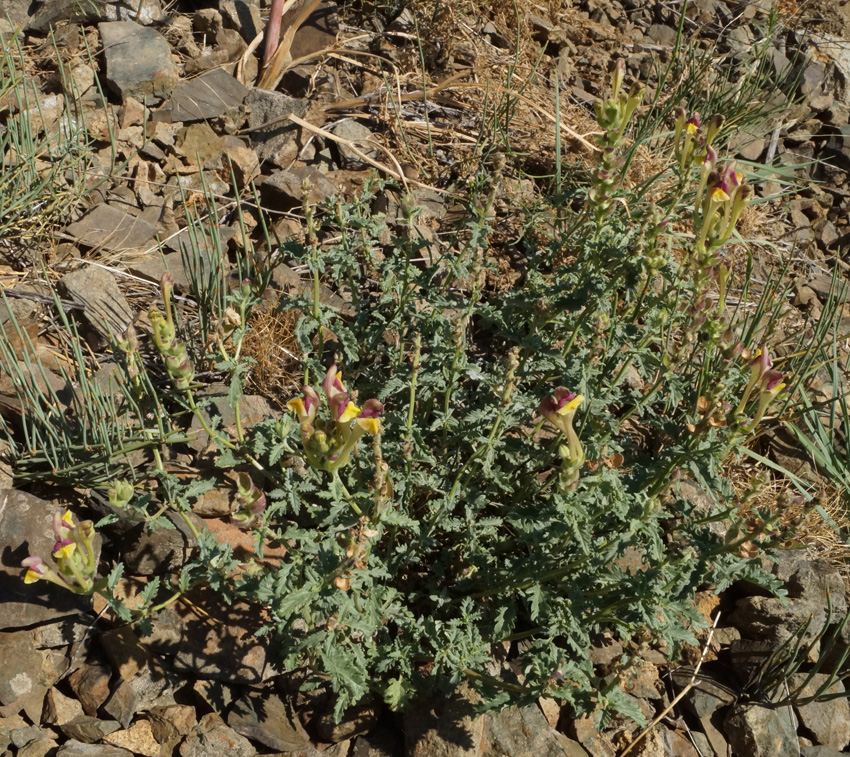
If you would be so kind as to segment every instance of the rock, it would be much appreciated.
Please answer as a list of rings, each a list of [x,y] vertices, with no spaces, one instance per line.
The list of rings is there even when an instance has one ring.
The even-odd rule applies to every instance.
[[[145,757],[160,757],[161,749],[159,742],[153,736],[150,721],[142,719],[136,722],[126,730],[118,730],[104,738],[105,743],[130,750],[133,754]]]
[[[132,679],[121,681],[103,707],[103,711],[117,720],[124,728],[128,728],[135,714],[148,708],[155,704],[166,705],[174,703],[172,694],[186,682],[172,671],[153,658],[148,666]]]
[[[147,665],[150,655],[130,626],[120,626],[101,633],[100,643],[111,663],[113,668],[123,680],[130,680]]]
[[[336,722],[332,711],[326,712],[316,721],[316,727],[319,738],[323,741],[337,743],[368,732],[374,728],[378,721],[379,710],[376,705],[367,703],[358,705],[350,708],[345,712],[340,722]]]
[[[807,644],[823,626],[826,618],[826,610],[818,601],[806,599],[792,600],[788,601],[772,597],[755,596],[738,599],[735,611],[725,619],[737,627],[745,638],[763,641],[778,645],[790,638],[811,617],[812,621],[804,638]]]
[[[658,45],[672,49],[675,45],[678,33],[676,28],[665,24],[652,24],[649,28],[646,33],[649,38]]]
[[[225,139],[217,134],[206,122],[194,123],[179,130],[175,138],[175,149],[178,154],[182,155],[188,164],[202,168],[206,167],[213,163],[220,163],[220,159],[226,143]]]
[[[246,42],[250,44],[263,28],[263,23],[260,13],[259,0],[220,0],[219,5],[224,26],[238,31]]]
[[[32,632],[34,643],[37,649],[50,648],[60,648],[83,641],[90,637],[93,627],[93,619],[85,616],[73,616],[56,622],[34,628]]]
[[[116,252],[144,247],[152,241],[157,232],[156,226],[141,218],[124,212],[104,203],[95,206],[78,221],[69,225],[64,231],[80,245],[108,252]],[[83,270],[97,268],[94,266],[86,266]]]
[[[814,737],[818,744],[841,750],[845,748],[850,740],[850,703],[844,698],[837,698],[827,701],[815,701],[799,706],[795,705],[795,710],[801,723]],[[806,686],[800,689],[808,676],[808,674],[798,673],[790,677],[789,687],[792,692],[800,691],[798,698],[803,699],[813,696],[823,686],[827,683],[829,677],[825,674],[816,674]],[[821,693],[827,695],[846,691],[844,685],[839,680]]]
[[[274,210],[289,210],[301,206],[303,193],[302,184],[306,181],[308,185],[308,203],[313,204],[323,201],[339,193],[338,188],[323,174],[316,169],[311,167],[282,171],[277,171],[262,180],[259,188],[263,198]]]
[[[801,757],[846,757],[846,753],[838,751],[829,747],[823,746],[802,746],[800,750]]]
[[[128,573],[137,576],[149,576],[178,571],[188,558],[191,546],[184,535],[180,530],[168,528],[159,528],[149,533],[145,524],[138,524],[126,537],[125,551],[122,556]]]
[[[309,745],[310,739],[290,705],[278,695],[270,692],[251,692],[233,704],[227,717],[227,724],[240,735],[276,751],[290,752],[302,749]],[[328,742],[336,739],[323,739]]]
[[[733,708],[725,719],[726,733],[733,754],[751,757],[799,757],[800,753],[796,732],[794,728],[787,707],[782,710],[771,709],[754,705],[744,705]]]
[[[463,686],[457,695],[448,700],[435,702],[432,706],[417,705],[406,708],[403,714],[404,722],[405,754],[409,757],[472,757],[484,754],[482,746],[485,724],[484,716],[475,714],[473,704],[475,693]]]
[[[28,585],[23,582],[24,571],[19,563],[31,554],[46,558],[51,554],[55,541],[52,528],[54,508],[52,504],[31,494],[13,489],[0,489],[0,596],[2,600],[2,612],[0,616],[0,631],[25,627],[70,616],[77,616],[91,607],[91,598],[76,595],[44,580]]]
[[[55,684],[70,665],[66,660],[64,669],[57,669],[47,652],[38,651],[34,648],[31,631],[17,631],[0,633],[0,705],[13,705],[12,711],[17,712],[23,709],[36,722],[40,719],[44,698],[49,688]]]
[[[228,488],[220,487],[215,488],[202,494],[192,506],[192,511],[200,517],[207,518],[223,518],[229,516],[237,504],[233,496],[233,491]]]
[[[187,616],[185,630],[174,661],[175,669],[192,673],[199,677],[231,684],[258,684],[279,673],[271,662],[270,646],[273,642],[269,636],[258,637],[253,635],[255,630],[262,625],[262,613],[260,607],[239,601],[227,606],[223,605],[215,592],[211,590],[200,589],[191,595],[191,601],[209,614],[200,617],[193,613]]]
[[[281,93],[254,88],[246,97],[244,103],[249,109],[248,123],[249,135],[261,162],[270,159],[295,137],[297,127],[288,119],[288,115],[293,113],[302,118],[306,115],[308,106],[306,101],[291,98]]]
[[[132,757],[133,753],[125,749],[108,745],[83,743],[75,740],[71,740],[57,750],[55,757]]]
[[[293,61],[315,54],[335,45],[339,27],[339,22],[336,2],[323,2],[314,10],[301,27],[295,33],[290,50],[290,54]]]
[[[69,738],[85,743],[93,743],[101,741],[104,737],[121,728],[120,724],[113,720],[103,720],[93,716],[81,715],[60,726],[60,730]]]
[[[22,747],[18,749],[16,757],[45,757],[49,754],[54,755],[59,743],[54,739],[41,734],[39,737]]]
[[[538,708],[532,705],[524,707],[511,707],[498,714],[487,715],[481,754],[491,755],[495,757],[560,757],[574,755],[580,746],[551,728]]]
[[[185,123],[212,119],[221,116],[235,117],[250,91],[236,79],[221,68],[215,68],[193,79],[179,83],[174,89],[169,99],[159,108],[151,113],[152,119],[156,121],[179,122]]]
[[[38,739],[41,734],[40,728],[33,726],[24,726],[10,731],[10,736],[11,742],[15,747],[20,748]]]
[[[197,402],[208,422],[217,416],[220,420],[218,429],[235,436],[236,414],[227,401],[227,389],[222,385],[211,385],[198,392],[195,399],[204,399],[203,403]],[[277,414],[265,398],[259,395],[243,395],[240,399],[241,422],[244,429],[269,418],[276,417]],[[202,452],[210,446],[211,442],[209,435],[204,430],[198,418],[194,417],[189,430],[195,435],[189,445],[195,452]]]
[[[567,733],[572,737],[593,757],[616,757],[616,752],[609,739],[598,731],[591,717],[582,717],[572,721]]]
[[[170,754],[173,748],[197,723],[195,708],[187,705],[175,705],[165,706],[153,706],[146,713],[150,723],[152,735],[157,742],[163,746],[163,752]]]
[[[85,663],[70,675],[68,680],[72,690],[81,704],[86,715],[94,716],[110,694],[110,681],[112,672],[109,666],[96,660],[92,660]]]
[[[845,595],[845,586],[843,578],[839,570],[825,560],[811,559],[806,550],[782,551],[773,573],[784,582],[789,598],[804,599],[818,602],[825,608],[831,601],[834,620],[845,614],[848,607]]]
[[[87,265],[59,279],[58,287],[70,300],[83,306],[82,315],[89,324],[104,340],[108,340],[110,333],[117,335],[123,334],[133,319],[132,309],[118,287],[112,272],[98,266]]]
[[[84,715],[82,706],[79,701],[67,696],[54,687],[48,691],[44,701],[44,709],[41,722],[48,725],[56,725],[61,726],[75,719]]]
[[[184,742],[180,745],[179,752],[182,757],[209,757],[209,755],[228,755],[228,757],[253,757],[257,752],[247,739],[228,727],[217,713],[209,713],[203,717],[187,736]]]
[[[473,703],[478,696],[467,689],[449,701],[435,703],[432,707],[411,707],[404,713],[406,753],[409,757],[465,757],[475,755],[486,755],[494,757],[561,757],[575,753],[575,746],[551,728],[539,708],[533,705],[509,708],[497,714],[475,715]]]
[[[106,62],[106,82],[121,98],[132,97],[144,102],[159,101],[168,96],[176,85],[179,77],[177,68],[172,59],[170,45],[158,32],[130,21],[104,22],[98,25],[104,49]]]
[[[377,148],[368,144],[372,137],[372,132],[366,125],[353,118],[346,118],[334,125],[330,131],[336,136],[354,144],[360,152],[374,159],[377,159]],[[366,168],[369,164],[365,161],[347,145],[340,143],[334,143],[339,155],[340,168],[351,170],[360,170]]]
[[[225,152],[228,166],[232,169],[237,188],[243,189],[260,174],[260,169],[259,160],[256,153],[253,149],[245,146],[233,146],[226,148]]]

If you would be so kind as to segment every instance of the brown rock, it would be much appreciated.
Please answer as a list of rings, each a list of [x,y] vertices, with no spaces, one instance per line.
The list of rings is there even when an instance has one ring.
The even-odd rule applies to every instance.
[[[184,127],[178,131],[175,140],[175,150],[185,158],[189,165],[203,167],[220,159],[225,147],[226,142],[225,138],[220,136],[205,122],[200,122]]]
[[[244,188],[260,174],[260,169],[259,160],[255,151],[245,146],[228,147],[225,151],[229,165],[232,169],[236,182],[237,187]]]
[[[49,725],[63,725],[79,717],[84,715],[83,708],[79,701],[65,695],[56,688],[51,688],[47,693],[44,703],[44,710],[42,718],[42,723]]]
[[[127,680],[132,678],[147,665],[150,655],[131,628],[127,626],[122,626],[117,628],[111,629],[102,634],[100,641],[103,648],[113,667],[122,679]]]
[[[110,682],[112,671],[107,664],[96,661],[91,661],[85,663],[70,675],[68,680],[71,687],[81,704],[86,715],[94,716],[110,694]]]
[[[128,729],[116,731],[110,734],[102,740],[106,743],[130,750],[136,755],[142,755],[142,757],[160,757],[160,743],[154,738],[150,721],[142,719],[136,722]]]
[[[190,706],[177,704],[166,706],[153,706],[146,714],[149,719],[153,738],[160,744],[166,746],[175,746],[197,723],[195,709]]]
[[[103,720],[92,716],[82,715],[60,726],[61,731],[69,738],[85,743],[92,744],[101,741],[104,737],[120,728],[120,724],[113,720]]]
[[[335,719],[332,711],[324,713],[316,722],[317,732],[321,740],[332,743],[337,743],[369,731],[377,724],[379,709],[373,704],[363,704],[348,708],[338,724]]]
[[[249,693],[233,704],[228,715],[227,722],[236,732],[255,742],[277,751],[290,752],[302,749],[309,745],[310,739],[288,702],[276,694],[269,692]],[[326,741],[336,742],[342,740],[324,738],[320,727],[320,736]]]
[[[228,757],[253,757],[257,752],[247,739],[235,732],[232,728],[228,727],[217,713],[210,713],[201,718],[180,746],[179,750],[181,757],[209,757],[209,755],[228,755]]]

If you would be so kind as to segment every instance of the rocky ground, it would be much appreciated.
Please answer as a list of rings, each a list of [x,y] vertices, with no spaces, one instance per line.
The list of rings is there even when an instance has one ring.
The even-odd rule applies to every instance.
[[[683,3],[628,0],[441,6],[419,3],[397,15],[384,5],[321,3],[291,40],[290,60],[278,86],[257,87],[258,44],[267,10],[247,0],[176,4],[7,0],[0,28],[6,46],[19,30],[26,74],[35,85],[32,117],[48,135],[76,124],[92,142],[85,199],[66,208],[58,235],[38,237],[33,216],[21,216],[22,234],[0,239],[0,280],[10,298],[0,320],[14,316],[48,358],[52,344],[45,334],[45,275],[83,326],[92,352],[102,349],[108,326],[120,333],[149,306],[166,265],[185,286],[181,247],[188,242],[184,206],[218,214],[219,238],[203,241],[210,252],[246,244],[234,216],[235,197],[261,202],[279,239],[303,236],[300,212],[303,181],[308,180],[311,202],[356,194],[374,169],[411,190],[426,210],[419,218],[422,234],[436,242],[455,214],[456,191],[474,170],[475,146],[487,123],[484,95],[504,86],[510,65],[524,88],[509,129],[513,172],[497,203],[504,238],[510,238],[512,204],[533,202],[548,184],[530,177],[553,172],[553,83],[559,81],[570,157],[577,165],[586,159],[589,112],[613,60],[624,55],[630,74],[656,86],[654,61],[667,62],[676,43]],[[11,756],[315,754],[363,757],[462,755],[618,755],[641,729],[617,719],[601,731],[549,701],[496,716],[476,716],[466,698],[400,714],[365,705],[336,725],[327,693],[298,693],[298,677],[278,670],[265,643],[251,634],[260,621],[254,606],[219,607],[214,596],[198,591],[158,614],[151,635],[141,638],[98,605],[21,582],[20,559],[28,552],[47,552],[53,508],[49,493],[16,490],[9,479],[0,495],[0,597],[0,748]],[[835,275],[847,279],[850,231],[850,5],[833,0],[810,2],[695,0],[681,23],[689,41],[739,77],[755,45],[768,44],[765,77],[790,82],[776,97],[771,119],[739,128],[731,147],[741,160],[767,163],[758,191],[767,201],[750,218],[751,229],[771,242],[757,252],[757,280],[785,262],[795,282],[788,318],[818,317]],[[720,619],[686,667],[673,670],[659,651],[635,646],[639,663],[623,684],[647,718],[664,717],[630,754],[831,757],[850,749],[850,706],[845,699],[803,703],[826,680],[824,672],[790,679],[787,691],[805,690],[796,705],[738,704],[748,673],[811,616],[813,631],[846,611],[844,578],[834,564],[841,545],[832,540],[827,550],[790,550],[773,568],[790,592],[787,604],[743,583],[718,596],[705,591],[699,609]],[[129,568],[121,587],[130,602],[152,576],[180,567],[192,537],[179,529],[146,534],[140,526],[122,533],[122,556]],[[278,412],[259,392],[286,388],[290,344],[282,321],[256,351],[262,375],[244,413],[258,419]],[[205,526],[238,547],[243,535],[228,523],[229,504],[209,494],[194,509]],[[779,441],[770,454],[800,477],[818,478],[800,450]],[[616,677],[623,647],[613,641],[594,650],[599,670]],[[0,375],[0,410],[11,421],[20,408],[7,381]],[[305,286],[298,272],[283,265],[274,283],[281,291]],[[394,219],[398,197],[388,192],[374,208]],[[495,285],[511,285],[510,254],[494,248],[505,279]],[[850,643],[850,629],[835,628],[834,658]],[[322,297],[343,309],[346,301],[329,281]],[[839,334],[850,334],[850,311],[840,312]],[[773,12],[779,25],[769,42],[764,36]],[[218,199],[216,210],[204,204],[205,191]],[[261,246],[259,228],[247,232]],[[254,181],[258,195],[243,192]]]

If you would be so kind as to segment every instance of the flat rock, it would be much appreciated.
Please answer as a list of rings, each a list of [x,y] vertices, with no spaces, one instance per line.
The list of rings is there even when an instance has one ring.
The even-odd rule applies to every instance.
[[[120,724],[113,720],[104,720],[93,716],[81,715],[59,726],[60,730],[69,738],[85,743],[93,743],[101,741],[104,737],[120,728]]]
[[[202,168],[208,166],[214,162],[219,161],[226,145],[225,137],[220,136],[205,122],[191,124],[178,131],[175,140],[175,150],[184,157],[188,164]]]
[[[83,306],[82,314],[94,330],[107,340],[111,332],[116,335],[123,335],[133,318],[132,309],[118,287],[112,272],[98,266],[87,265],[63,277],[58,282],[59,289],[70,299]]]
[[[209,713],[203,717],[187,736],[185,740],[180,746],[179,750],[181,757],[209,757],[209,755],[228,755],[228,757],[253,757],[257,752],[248,740],[226,725],[217,713]]]
[[[288,115],[294,114],[302,118],[307,114],[307,101],[289,97],[281,93],[254,88],[246,97],[244,103],[249,109],[248,124],[249,130],[248,134],[261,161],[267,160],[294,138],[298,128],[288,119]]]
[[[153,736],[151,724],[148,720],[143,719],[136,722],[127,729],[115,731],[104,738],[104,742],[109,744],[127,749],[143,757],[159,757],[161,750],[160,744]]]
[[[110,745],[100,744],[89,744],[75,740],[71,740],[59,748],[56,753],[56,757],[132,757],[133,753],[128,750]]]
[[[291,707],[286,701],[276,694],[269,692],[248,694],[237,701],[231,707],[227,717],[227,724],[242,736],[276,751],[289,752],[301,749],[309,745],[310,739]]]
[[[123,98],[132,97],[143,102],[160,101],[169,95],[177,83],[179,76],[177,68],[171,56],[171,49],[164,37],[154,30],[129,21],[115,21],[98,24],[106,60],[106,79],[109,86]]]
[[[154,119],[175,122],[191,122],[211,119],[225,115],[234,115],[242,105],[250,90],[221,68],[216,68],[188,81],[180,82],[174,89],[169,99],[158,109],[151,114]]]
[[[153,240],[157,230],[154,225],[140,217],[131,215],[104,203],[99,203],[78,221],[69,225],[64,231],[82,246],[110,252],[116,252],[143,247]]]
[[[158,743],[165,747],[164,751],[170,754],[167,747],[176,745],[197,723],[195,708],[188,705],[176,705],[153,706],[146,713],[150,723],[152,735]]]
[[[0,630],[20,628],[79,614],[91,608],[91,598],[74,594],[46,581],[40,581],[28,585],[23,582],[25,571],[19,563],[30,554],[48,559],[54,546],[53,521],[54,505],[31,494],[13,489],[0,489],[0,594],[3,610],[0,614]]]
[[[46,653],[35,649],[30,631],[0,632],[0,706],[14,705],[13,711],[25,710],[30,717],[36,713],[36,720],[40,718],[45,695],[50,687],[57,682],[62,674],[67,671],[68,664],[64,664],[64,670],[56,668]]]
[[[313,167],[305,167],[283,171],[277,171],[262,180],[260,190],[263,200],[276,210],[288,210],[301,206],[303,193],[302,184],[308,183],[307,198],[308,203],[313,204],[323,201],[339,193],[338,187],[322,173]]]

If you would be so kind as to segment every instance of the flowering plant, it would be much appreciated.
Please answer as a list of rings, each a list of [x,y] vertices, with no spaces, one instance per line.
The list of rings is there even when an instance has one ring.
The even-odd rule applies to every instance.
[[[52,568],[39,556],[29,556],[22,561],[22,566],[27,569],[24,579],[24,583],[33,583],[40,580],[45,580],[78,594],[90,594],[94,589],[97,564],[93,544],[95,533],[93,524],[89,519],[76,524],[70,510],[56,510],[54,514],[53,527],[55,542],[51,556],[56,569]]]

